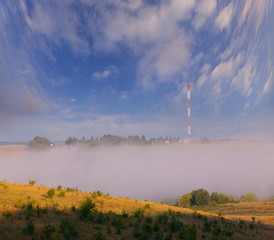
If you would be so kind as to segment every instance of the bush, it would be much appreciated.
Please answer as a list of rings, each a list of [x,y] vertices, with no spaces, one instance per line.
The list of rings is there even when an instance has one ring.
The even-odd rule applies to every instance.
[[[190,200],[192,196],[191,194],[184,194],[184,196],[183,194],[181,198],[180,198],[178,203],[179,207],[189,208],[190,206]]]
[[[36,181],[34,180],[29,179],[29,185],[33,185],[31,186],[35,185]]]
[[[3,213],[2,211],[2,215],[8,219],[12,217],[12,213],[9,211],[4,211]]]
[[[58,196],[60,197],[64,197],[65,196],[65,192],[63,191],[61,191]]]
[[[53,189],[51,189],[47,192],[48,198],[53,198],[55,194],[55,190]]]
[[[33,206],[31,202],[29,202],[25,208],[24,212],[26,216],[26,219],[29,219],[32,215],[33,217],[34,210]]]
[[[35,228],[35,227],[32,221],[30,220],[29,220],[26,225],[27,226],[23,228],[23,233],[29,235],[33,235]]]
[[[243,195],[240,200],[240,201],[245,202],[257,202],[258,200],[257,196],[253,193],[249,193],[244,195]]]
[[[92,214],[92,213],[96,211],[96,210],[95,206],[96,207],[95,203],[93,203],[90,197],[86,197],[86,198],[81,204],[79,209],[78,210],[78,216],[80,219],[81,220],[87,220]]]
[[[41,235],[41,239],[44,239],[49,240],[53,239],[52,236],[52,235],[55,231],[55,227],[52,225],[48,223],[44,228]]]
[[[103,233],[99,232],[94,234],[92,239],[95,240],[106,240],[106,238]]]
[[[59,226],[59,232],[61,232],[62,233],[65,240],[70,240],[77,239],[78,235],[78,230],[76,226],[72,222],[67,219],[63,219],[65,220],[62,220]]]

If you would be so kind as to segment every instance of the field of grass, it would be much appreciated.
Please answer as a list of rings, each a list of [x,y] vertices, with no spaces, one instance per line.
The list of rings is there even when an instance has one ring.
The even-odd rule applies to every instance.
[[[0,185],[0,239],[93,239],[97,240],[104,239],[193,239],[274,239],[274,227],[266,224],[273,224],[268,217],[266,223],[264,218],[269,216],[257,215],[252,219],[256,211],[247,213],[251,215],[242,215],[241,209],[251,209],[251,205],[224,205],[216,211],[206,212],[174,207],[150,202],[104,195],[100,191],[91,193],[79,191],[75,189],[52,188],[41,186],[19,184],[2,181]],[[265,213],[269,210],[273,211],[271,204],[262,205],[258,204],[253,207]],[[219,216],[221,211],[224,216]]]
[[[255,220],[261,222],[262,224],[273,225],[274,227],[274,202],[271,202],[262,201],[258,202],[245,202],[237,203],[219,204],[215,206],[208,206],[197,208],[197,209],[212,213],[218,214],[224,216],[229,219],[238,219],[240,218],[244,220],[250,220],[254,218]]]

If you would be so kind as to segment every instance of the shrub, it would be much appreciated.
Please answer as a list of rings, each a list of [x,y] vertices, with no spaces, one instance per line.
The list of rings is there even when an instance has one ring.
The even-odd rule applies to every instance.
[[[29,185],[33,185],[32,186],[36,184],[36,181],[34,180],[29,179]]]
[[[184,194],[184,196],[183,194],[181,198],[180,198],[178,203],[179,207],[189,208],[190,206],[190,200],[192,196],[190,195],[192,194]]]
[[[23,228],[23,233],[29,235],[33,235],[35,228],[35,227],[32,221],[30,220],[29,220],[26,225],[27,226]]]
[[[37,217],[41,217],[42,215],[42,210],[38,204],[36,207],[36,211]]]
[[[65,240],[70,240],[77,239],[78,235],[78,230],[76,226],[71,222],[67,219],[63,219],[65,220],[62,220],[59,226],[59,232],[61,232],[62,233]]]
[[[68,192],[72,192],[76,190],[73,188],[67,187],[66,191]]]
[[[197,236],[197,230],[196,226],[191,226],[193,227],[189,227],[187,231],[188,238],[186,239],[192,240],[196,240]]]
[[[51,240],[52,239],[52,235],[55,231],[55,227],[52,225],[48,223],[44,228],[41,235],[41,239]]]
[[[93,214],[91,213],[96,211],[95,205],[96,204],[92,202],[91,198],[87,197],[86,198],[81,204],[79,209],[78,210],[78,215],[81,221],[82,220],[86,220]]]
[[[106,238],[103,233],[99,232],[94,234],[92,239],[95,240],[106,240]]]
[[[55,194],[55,190],[54,189],[50,189],[47,193],[48,198],[53,198]]]
[[[144,211],[145,210],[139,209],[135,211],[133,215],[134,217],[138,218],[143,216],[144,212]]]
[[[63,191],[61,191],[58,196],[60,197],[64,197],[65,196],[65,192]]]
[[[33,217],[34,210],[33,206],[31,202],[29,202],[25,208],[25,211],[24,212],[26,216],[26,219],[29,219],[32,215]]]
[[[57,190],[60,191],[62,190],[62,186],[60,184],[57,186]]]
[[[240,201],[245,202],[257,202],[258,200],[257,196],[253,193],[249,193],[244,195],[243,195],[240,200]]]
[[[4,211],[3,213],[2,211],[2,215],[8,219],[12,217],[12,213],[9,211]]]

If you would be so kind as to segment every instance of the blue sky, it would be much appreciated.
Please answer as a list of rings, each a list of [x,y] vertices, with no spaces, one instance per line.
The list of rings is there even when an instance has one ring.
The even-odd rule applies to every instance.
[[[0,141],[27,141],[38,135],[47,137],[53,141],[65,140],[70,136],[82,137],[99,136],[106,134],[114,134],[126,136],[130,134],[144,134],[148,137],[166,136],[187,137],[187,97],[186,93],[187,81],[191,82],[192,134],[193,138],[200,138],[206,136],[210,138],[265,139],[274,139],[274,76],[273,72],[274,56],[273,46],[274,38],[274,18],[273,1],[261,0],[232,1],[220,0],[131,0],[97,1],[93,0],[41,1],[0,1]]]

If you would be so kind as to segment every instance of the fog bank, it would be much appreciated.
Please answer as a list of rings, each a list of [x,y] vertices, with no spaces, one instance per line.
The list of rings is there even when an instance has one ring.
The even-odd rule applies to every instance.
[[[89,150],[73,150],[68,147],[54,149],[43,152],[23,152],[6,155],[0,155],[0,180],[6,179],[11,182],[28,183],[28,179],[34,179],[38,184],[56,187],[60,184],[64,187],[77,187],[81,190],[86,191],[100,190],[111,195],[156,201],[167,198],[172,198],[199,188],[206,188],[209,192],[216,191],[237,196],[251,191],[261,197],[274,195],[274,143],[238,142],[222,142],[224,143],[148,146],[127,146],[100,148]]]

